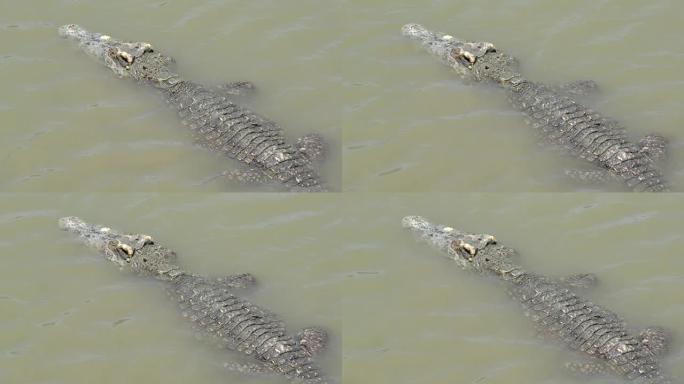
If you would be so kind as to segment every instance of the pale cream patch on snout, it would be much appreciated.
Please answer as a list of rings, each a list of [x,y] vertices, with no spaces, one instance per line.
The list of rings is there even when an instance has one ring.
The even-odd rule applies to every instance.
[[[134,59],[134,57],[130,54],[127,52],[119,50],[118,53],[118,55],[124,59],[124,60],[130,64],[133,63]]]
[[[460,239],[451,242],[450,246],[454,251],[465,250],[471,257],[468,258],[468,261],[472,261],[477,252],[477,248],[470,244]]]
[[[486,235],[484,238],[485,244],[495,244],[497,242],[495,237],[492,235]]]
[[[459,54],[465,58],[466,58],[466,60],[472,64],[474,64],[476,60],[477,59],[475,55],[474,55],[470,52],[459,48],[459,50],[458,54]]]
[[[462,248],[466,250],[470,255],[475,256],[477,252],[477,248],[470,244],[463,241]]]
[[[123,243],[119,241],[117,245],[117,247],[121,249],[125,252],[130,256],[133,256],[134,252],[134,248],[129,245],[125,243]]]

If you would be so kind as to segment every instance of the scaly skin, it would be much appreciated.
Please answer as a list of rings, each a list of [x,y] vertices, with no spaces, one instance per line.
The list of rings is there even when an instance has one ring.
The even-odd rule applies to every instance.
[[[496,276],[507,288],[510,295],[523,306],[526,314],[544,334],[556,339],[570,348],[599,363],[595,366],[605,366],[614,373],[627,379],[646,384],[671,384],[672,380],[663,375],[655,356],[663,350],[664,341],[655,337],[637,336],[629,333],[621,319],[615,314],[581,297],[572,291],[567,284],[529,272],[515,262],[516,251],[497,243],[493,236],[484,234],[471,234],[440,225],[436,225],[419,216],[406,216],[402,222],[403,226],[418,234],[419,238],[455,261],[461,268],[482,274]]]
[[[326,341],[326,334],[322,329],[308,328],[296,337],[290,336],[276,315],[255,305],[232,293],[237,288],[243,288],[254,283],[254,278],[248,274],[235,275],[224,278],[208,278],[186,272],[176,265],[176,256],[173,251],[155,243],[150,236],[139,234],[123,234],[106,227],[89,224],[76,217],[64,217],[58,221],[61,228],[75,234],[85,244],[103,253],[105,257],[123,269],[142,276],[153,277],[164,283],[170,296],[178,302],[183,314],[200,330],[214,338],[220,347],[238,351],[253,359],[256,367],[262,367],[264,371],[282,375],[297,383],[323,384],[328,382],[312,361],[312,355],[322,349]],[[256,371],[251,367],[247,371]]]
[[[409,38],[420,41],[423,47],[445,64],[457,71],[460,76],[469,81],[494,83],[507,91],[510,100],[514,107],[525,114],[540,134],[544,142],[558,145],[566,149],[577,157],[583,159],[608,172],[623,182],[633,191],[667,191],[668,187],[659,171],[655,167],[649,149],[630,142],[619,127],[594,111],[584,106],[562,92],[525,79],[518,71],[515,59],[495,49],[493,44],[485,42],[467,42],[456,39],[452,36],[430,31],[417,24],[406,24],[401,32]],[[665,140],[659,136],[659,141]]]
[[[167,102],[173,106],[185,123],[193,129],[200,143],[209,148],[257,169],[263,174],[265,179],[279,182],[292,191],[325,191],[321,179],[307,154],[286,142],[281,129],[278,125],[236,104],[229,97],[231,92],[212,89],[184,79],[172,69],[173,59],[155,51],[149,43],[120,41],[109,36],[87,31],[78,25],[70,24],[59,28],[60,35],[77,43],[82,50],[106,66],[121,78],[130,78],[141,84],[150,85],[160,90]]]

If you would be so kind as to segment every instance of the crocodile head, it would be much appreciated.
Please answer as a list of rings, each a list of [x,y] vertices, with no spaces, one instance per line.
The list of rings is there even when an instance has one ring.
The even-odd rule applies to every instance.
[[[503,83],[518,75],[517,62],[514,58],[496,50],[493,44],[488,42],[472,42],[460,40],[444,33],[430,31],[418,24],[405,24],[402,29],[402,34],[407,37],[419,41],[426,50],[445,64],[452,68],[466,81],[493,81],[499,83]]]
[[[171,70],[172,59],[155,51],[150,43],[144,42],[129,42],[115,39],[108,35],[88,31],[79,25],[73,24],[69,24],[59,27],[58,32],[60,36],[75,42],[87,54],[103,64],[121,78],[131,78],[141,81],[149,81],[160,85],[176,77]]]
[[[175,265],[176,257],[174,252],[164,247],[155,244],[150,236],[141,234],[126,234],[118,232],[108,227],[90,224],[77,217],[64,217],[59,220],[59,228],[75,234],[84,244],[101,252],[106,259],[117,265],[122,269],[130,271],[140,275],[154,276],[163,279],[169,279],[180,273],[180,269]]]
[[[519,269],[514,262],[515,252],[510,248],[498,245],[494,236],[486,234],[474,234],[460,231],[450,227],[431,223],[421,216],[407,216],[402,219],[402,226],[417,234],[420,239],[440,251],[459,265],[462,269],[480,272],[488,272],[503,276],[512,271]]]

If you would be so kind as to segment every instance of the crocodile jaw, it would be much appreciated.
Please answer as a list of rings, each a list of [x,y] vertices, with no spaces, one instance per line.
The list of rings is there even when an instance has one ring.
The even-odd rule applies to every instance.
[[[493,235],[483,234],[473,234],[457,230],[451,227],[434,224],[420,216],[407,216],[402,219],[403,227],[409,229],[418,235],[420,239],[440,251],[449,258],[457,262],[463,269],[480,270],[481,268],[480,262],[476,256],[489,245],[496,244],[496,240]]]
[[[122,267],[126,265],[137,249],[141,248],[145,245],[153,243],[152,239],[149,235],[135,234],[126,234],[118,232],[108,227],[95,224],[90,224],[75,216],[59,218],[58,224],[61,229],[75,234],[82,243],[104,254],[107,259],[116,264]],[[112,248],[120,249],[122,252],[111,252]]]
[[[58,32],[60,36],[69,40],[76,42],[81,49],[87,54],[106,66],[121,78],[130,76],[127,71],[136,59],[148,52],[153,52],[151,44],[144,42],[127,42],[115,39],[107,35],[88,31],[84,28],[75,24],[67,24],[58,28]]]
[[[464,79],[475,81],[481,79],[474,73],[473,69],[478,59],[491,52],[496,52],[493,44],[488,42],[469,42],[457,39],[450,35],[438,32],[430,31],[418,23],[405,24],[402,28],[402,34],[410,39],[419,41],[426,50],[445,64],[452,68]]]
[[[64,217],[59,219],[58,224],[61,229],[75,234],[82,243],[101,252],[104,251],[109,241],[122,240],[122,234],[120,234],[108,227],[97,225],[88,224],[78,217],[71,216],[69,217]]]

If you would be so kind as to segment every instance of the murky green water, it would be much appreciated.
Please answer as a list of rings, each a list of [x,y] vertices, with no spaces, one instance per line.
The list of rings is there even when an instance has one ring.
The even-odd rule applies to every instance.
[[[322,368],[333,377],[340,377],[341,327],[341,292],[340,239],[329,235],[340,230],[339,212],[328,200],[293,196],[204,195],[160,196],[136,195],[3,195],[0,204],[0,246],[5,256],[0,273],[0,382],[9,383],[167,382],[172,383],[266,383],[283,382],[269,378],[250,379],[222,368],[224,362],[237,361],[235,355],[215,349],[194,337],[194,333],[157,283],[123,273],[97,253],[84,247],[56,226],[57,217],[76,214],[87,220],[127,231],[149,233],[159,242],[175,250],[183,266],[194,272],[216,276],[250,272],[257,278],[259,286],[248,298],[280,315],[292,331],[311,325],[321,325],[331,332],[331,345],[320,361]]]
[[[519,59],[524,74],[534,80],[558,84],[579,79],[594,79],[602,89],[601,94],[587,100],[587,104],[624,124],[631,138],[636,140],[650,132],[659,132],[671,139],[669,164],[666,173],[675,190],[682,190],[684,182],[680,107],[684,94],[681,72],[684,67],[684,53],[681,48],[683,1],[593,0],[566,1],[372,1],[348,9],[350,32],[340,46],[349,64],[343,72],[342,91],[348,100],[344,105],[344,188],[349,190],[402,191],[518,191],[622,190],[621,186],[585,186],[566,179],[563,170],[577,168],[583,164],[560,153],[539,148],[533,131],[508,104],[498,89],[465,85],[446,67],[431,57],[413,42],[402,37],[399,30],[406,22],[416,22],[463,39],[490,41]]]
[[[391,191],[521,191],[620,190],[622,186],[583,186],[565,178],[563,170],[583,165],[561,153],[539,148],[532,130],[495,89],[465,85],[452,73],[398,33],[402,24],[413,21],[466,38],[491,41],[519,58],[528,78],[554,83],[593,78],[603,90],[586,103],[622,123],[634,140],[654,130],[671,138],[671,153],[665,173],[676,191],[683,183],[679,106],[684,95],[681,76],[684,58],[679,42],[682,1],[591,0],[571,1],[435,1],[419,3],[407,1],[250,1],[145,1],[97,2],[34,1],[17,3],[7,0],[0,2],[0,40],[4,46],[0,59],[0,108],[2,112],[0,189],[7,191],[245,191],[246,187],[226,182],[201,183],[210,177],[237,165],[195,145],[175,114],[152,92],[121,81],[56,36],[55,27],[71,21],[121,38],[147,40],[177,59],[182,74],[210,85],[238,80],[253,80],[260,90],[246,104],[282,125],[291,139],[311,131],[321,133],[330,141],[331,155],[321,171],[333,189]]]
[[[533,132],[496,89],[465,85],[451,72],[399,34],[401,25],[412,21],[467,39],[488,40],[519,58],[526,76],[554,84],[580,79],[596,80],[603,90],[586,103],[623,124],[634,139],[655,131],[671,139],[666,175],[675,191],[684,190],[684,142],[680,133],[684,54],[680,48],[682,1],[593,0],[565,1],[271,1],[0,1],[0,193],[0,326],[0,383],[160,382],[171,383],[281,383],[275,378],[251,378],[223,369],[222,363],[240,358],[199,341],[157,284],[127,276],[56,228],[57,217],[71,214],[127,231],[146,232],[178,252],[186,269],[211,275],[251,272],[261,286],[247,297],[281,315],[292,331],[311,324],[329,328],[333,343],[318,362],[339,383],[585,383],[589,380],[567,375],[561,367],[574,356],[555,344],[539,340],[521,312],[494,282],[467,274],[401,229],[400,218],[411,213],[469,231],[490,233],[519,251],[528,269],[553,276],[593,271],[602,284],[586,296],[620,314],[635,329],[653,324],[671,328],[677,339],[663,365],[676,379],[684,378],[682,344],[684,308],[683,236],[684,195],[586,194],[514,194],[523,191],[620,191],[622,186],[582,186],[565,179],[562,171],[582,164],[537,145]],[[189,132],[155,92],[118,79],[56,35],[57,25],[74,22],[120,38],[146,40],[176,59],[184,76],[210,85],[250,79],[259,89],[244,105],[281,124],[290,139],[316,131],[330,142],[330,154],[320,173],[336,193],[310,195],[219,193],[254,189],[222,181],[203,184],[210,177],[237,165],[194,144]],[[591,383],[618,383],[615,379],[598,378]]]
[[[352,197],[346,215],[356,234],[347,236],[355,245],[346,262],[357,271],[344,287],[344,379],[350,383],[378,382],[399,383],[547,383],[551,384],[618,383],[615,379],[574,378],[564,373],[563,364],[578,358],[557,345],[538,339],[531,325],[496,282],[467,274],[437,252],[416,241],[400,227],[399,220],[406,214],[418,214],[459,229],[495,235],[498,241],[517,249],[524,264],[529,270],[555,277],[593,271],[602,282],[597,289],[586,293],[590,299],[617,312],[635,329],[656,323],[672,329],[680,340],[684,330],[681,320],[684,315],[684,264],[680,256],[684,241],[680,224],[684,208],[681,196],[667,196],[656,199],[624,194],[586,195],[582,194],[536,195],[418,195],[406,194],[376,197]],[[671,355],[665,358],[665,368],[680,380],[684,375],[680,341],[676,341]]]
[[[0,38],[3,48],[0,54],[0,112],[2,116],[0,190],[9,191],[236,191],[254,189],[226,181],[201,184],[211,177],[236,166],[235,162],[195,145],[188,129],[182,126],[174,111],[166,106],[156,93],[119,79],[57,35],[56,28],[64,23],[79,23],[87,28],[121,38],[148,41],[177,60],[179,71],[188,78],[208,84],[218,84],[241,80],[251,80],[258,88],[256,94],[244,101],[248,107],[280,124],[290,139],[312,132],[320,133],[329,141],[330,154],[320,173],[332,190],[341,188],[340,98],[333,90],[339,87],[337,57],[332,53],[340,38],[339,28],[329,28],[339,13],[334,2],[299,1],[294,4],[274,1],[231,2],[209,1],[159,1],[77,2],[53,1],[0,1]]]
[[[635,328],[656,324],[670,328],[679,339],[684,332],[681,321],[684,311],[681,218],[684,212],[681,196],[583,195],[334,194],[313,196],[261,195],[2,195],[1,220],[3,267],[0,271],[0,380],[11,383],[118,382],[125,380],[136,382],[280,382],[264,379],[248,379],[220,368],[221,363],[236,358],[199,342],[156,284],[124,274],[56,228],[56,217],[73,214],[118,228],[147,233],[178,251],[182,264],[195,272],[217,275],[251,271],[259,280],[260,288],[248,298],[281,314],[293,330],[309,324],[325,325],[331,332],[333,342],[320,364],[343,382],[442,383],[582,383],[586,381],[565,375],[562,364],[574,357],[560,346],[537,339],[529,323],[495,282],[466,274],[436,252],[416,242],[400,225],[401,216],[417,213],[457,228],[495,234],[498,240],[517,249],[528,269],[553,276],[592,271],[600,277],[601,286],[586,295],[620,314]],[[663,366],[676,377],[684,377],[684,355],[678,341]],[[617,382],[597,379],[596,384]]]

